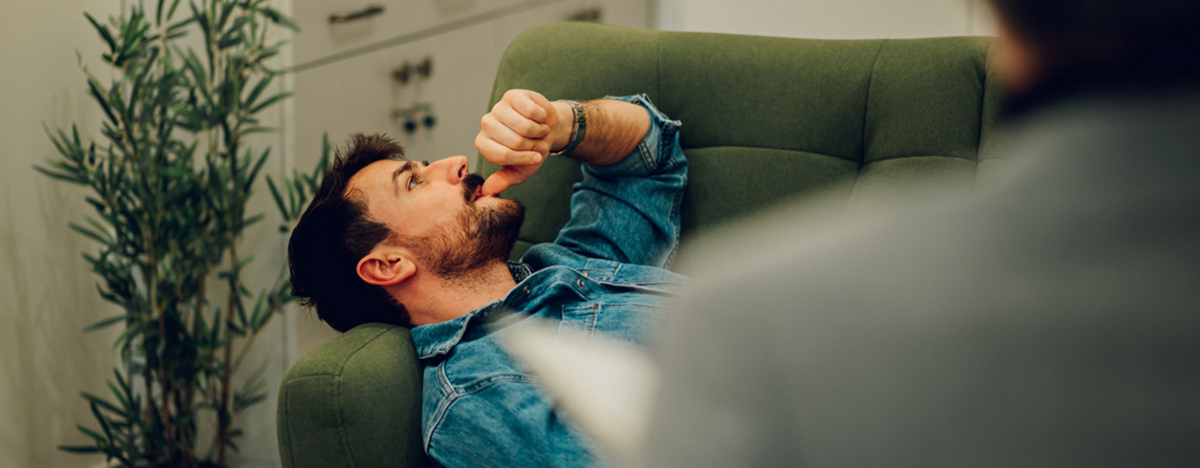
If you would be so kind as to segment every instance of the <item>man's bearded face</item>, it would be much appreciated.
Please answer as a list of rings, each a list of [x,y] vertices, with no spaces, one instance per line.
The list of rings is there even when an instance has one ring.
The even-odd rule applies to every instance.
[[[497,202],[484,205],[476,203],[477,194],[485,179],[477,174],[468,174],[461,184],[465,205],[453,218],[436,226],[426,235],[400,239],[401,243],[413,251],[431,273],[447,279],[461,279],[495,261],[506,261],[511,252],[524,219],[524,206],[517,200],[493,199]]]

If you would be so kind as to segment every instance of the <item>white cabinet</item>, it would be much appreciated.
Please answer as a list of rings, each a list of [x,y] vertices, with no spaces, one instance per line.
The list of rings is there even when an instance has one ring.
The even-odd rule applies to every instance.
[[[473,161],[477,153],[473,143],[482,116],[486,111],[495,75],[505,48],[520,32],[535,25],[564,20],[582,12],[599,9],[601,22],[638,27],[649,26],[650,0],[571,0],[520,2],[505,0],[422,0],[401,2],[393,0],[303,0],[294,2],[294,15],[303,29],[295,38],[294,63],[301,67],[318,59],[319,66],[296,72],[291,78],[293,92],[291,138],[296,168],[311,168],[319,156],[322,134],[327,132],[335,146],[344,143],[350,134],[358,132],[385,132],[403,144],[410,159],[431,161],[454,155],[467,155]],[[327,326],[304,316],[296,320],[297,359],[334,335]],[[429,129],[421,121],[416,132],[406,133],[403,120],[394,118],[395,110],[412,108],[416,104],[427,104],[437,122]],[[396,82],[392,73],[405,62],[414,64],[430,57],[433,66],[429,77],[411,76],[407,84]],[[375,4],[385,7],[383,13],[355,22],[329,25],[329,14],[349,12]],[[424,38],[347,57],[351,51],[374,44],[395,43],[404,36],[420,35]],[[427,34],[429,29],[461,25],[466,18],[488,18],[470,26]],[[487,16],[487,12],[507,12],[522,11],[504,16]],[[552,72],[556,64],[546,63],[546,72]]]
[[[294,60],[296,64],[303,64],[328,56],[349,51],[403,35],[441,26],[460,20],[491,12],[505,10],[512,6],[531,3],[518,0],[435,0],[413,1],[391,0],[301,0],[295,2],[293,8],[295,19],[302,32],[296,36]]]

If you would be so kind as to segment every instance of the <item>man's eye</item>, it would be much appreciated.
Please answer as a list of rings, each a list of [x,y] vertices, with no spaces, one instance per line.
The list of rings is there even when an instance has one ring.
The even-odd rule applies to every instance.
[[[408,190],[412,190],[414,186],[420,183],[419,178],[415,176],[411,176],[409,180],[407,187]]]

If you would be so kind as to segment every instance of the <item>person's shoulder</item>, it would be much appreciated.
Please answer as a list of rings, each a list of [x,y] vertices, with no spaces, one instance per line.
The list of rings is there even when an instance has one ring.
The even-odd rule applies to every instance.
[[[559,266],[565,266],[575,268],[585,263],[587,258],[561,245],[550,242],[543,242],[534,245],[521,257],[520,261],[530,266],[533,271],[535,272],[548,267]]]

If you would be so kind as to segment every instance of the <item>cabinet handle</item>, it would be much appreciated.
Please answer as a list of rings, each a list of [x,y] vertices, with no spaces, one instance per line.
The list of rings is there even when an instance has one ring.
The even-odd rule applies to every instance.
[[[361,10],[345,13],[337,13],[330,15],[329,22],[332,24],[352,22],[353,21],[378,15],[384,13],[384,7],[377,5],[371,5]]]

